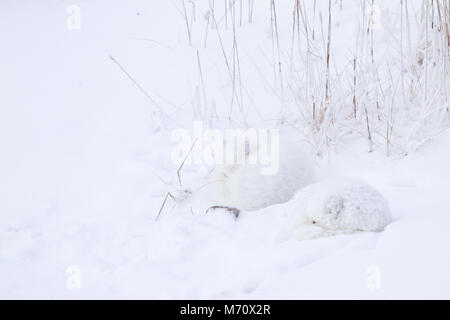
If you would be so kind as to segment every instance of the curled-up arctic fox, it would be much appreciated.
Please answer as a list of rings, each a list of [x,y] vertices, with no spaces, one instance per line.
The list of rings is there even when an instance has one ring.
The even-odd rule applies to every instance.
[[[287,205],[286,211],[292,218],[289,224],[298,239],[305,239],[323,236],[360,231],[367,231],[372,232],[383,231],[386,226],[393,221],[387,200],[375,189],[366,183],[358,180],[348,179],[330,179],[308,186],[300,191],[296,195]]]
[[[276,163],[275,170],[266,175],[262,170],[265,166],[259,162],[256,164],[249,163],[245,159],[255,157],[261,160],[258,156],[259,147],[251,148],[247,145],[246,152],[238,154],[236,163],[216,166],[212,181],[213,197],[216,205],[221,206],[234,207],[246,211],[254,211],[274,205],[286,202],[292,198],[296,192],[307,185],[315,182],[315,171],[311,161],[306,154],[295,141],[290,140],[289,138],[283,137],[279,142],[276,152],[272,152],[270,162]]]

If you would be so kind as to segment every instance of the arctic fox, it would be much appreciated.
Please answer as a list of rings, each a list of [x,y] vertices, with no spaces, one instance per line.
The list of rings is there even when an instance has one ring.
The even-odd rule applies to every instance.
[[[216,166],[212,183],[215,208],[227,208],[235,212],[236,218],[239,214],[239,210],[252,211],[263,209],[281,211],[288,217],[288,224],[280,233],[281,238],[293,234],[299,239],[308,239],[323,236],[360,231],[381,231],[393,220],[387,200],[375,189],[363,181],[345,178],[337,178],[325,180],[316,183],[314,167],[308,157],[296,143],[284,138],[280,141],[279,160],[279,168],[277,173],[273,175],[261,175],[260,165],[238,162],[231,165],[224,165]],[[249,156],[253,151],[247,148],[245,154],[238,155],[239,160]],[[282,205],[271,208],[267,208],[278,204]]]
[[[307,185],[315,182],[315,171],[311,161],[303,150],[293,141],[286,137],[280,137],[279,151],[276,155],[278,158],[278,170],[275,174],[269,175],[265,175],[261,174],[260,165],[247,163],[216,166],[212,183],[213,191],[213,197],[216,205],[232,207],[247,211],[252,211],[264,208],[272,205],[286,202],[292,198],[296,192]],[[251,157],[252,153],[238,156],[241,157]],[[254,150],[252,152],[258,152]]]
[[[297,193],[293,199],[287,205],[287,211],[292,218],[290,225],[296,234],[297,238],[305,239],[319,236],[358,231],[382,231],[393,220],[391,214],[388,202],[379,192],[369,185],[361,180],[345,179],[330,179],[308,186]]]

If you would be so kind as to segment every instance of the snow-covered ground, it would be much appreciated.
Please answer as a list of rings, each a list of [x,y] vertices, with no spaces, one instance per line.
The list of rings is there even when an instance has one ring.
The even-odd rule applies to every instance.
[[[183,12],[183,1],[134,0],[130,1],[83,0],[63,1],[2,0],[0,4],[0,89],[0,298],[98,298],[209,299],[386,298],[450,298],[450,200],[450,133],[446,131],[420,144],[409,141],[399,143],[398,154],[387,158],[381,133],[373,126],[374,152],[369,153],[367,140],[354,137],[366,135],[365,127],[355,127],[353,136],[335,129],[330,147],[326,149],[317,139],[300,130],[300,138],[309,140],[311,157],[318,155],[315,165],[319,178],[341,175],[362,179],[374,186],[388,199],[395,221],[380,233],[359,233],[302,241],[282,235],[288,219],[281,204],[254,212],[242,212],[238,220],[225,212],[204,213],[212,204],[206,187],[211,167],[186,164],[181,173],[182,187],[178,181],[176,164],[171,162],[171,132],[178,127],[192,129],[194,119],[200,119],[215,127],[227,127],[230,111],[235,126],[270,128],[283,117],[294,137],[301,123],[290,117],[295,100],[280,97],[281,93],[272,86],[280,80],[271,66],[277,55],[270,29],[270,0],[256,4],[250,24],[246,11],[238,35],[239,61],[229,50],[232,25],[221,34],[230,67],[238,80],[232,85],[224,60],[217,30],[205,27],[208,16],[208,1],[184,1],[191,22],[194,2],[196,16],[191,28],[192,47],[189,43]],[[292,1],[279,0],[277,4],[279,43],[291,43]],[[359,2],[355,0],[346,7],[333,2],[337,13],[332,30],[351,35],[353,13]],[[342,37],[334,45],[337,59],[347,60],[347,38]],[[80,29],[72,23],[78,7],[80,11]],[[423,110],[423,121],[433,125],[429,110]],[[168,197],[159,218],[155,221],[168,191],[176,198]],[[380,1],[386,16],[390,18],[387,1]],[[375,44],[388,41],[376,33]],[[217,23],[224,27],[224,17],[217,15]],[[229,111],[231,95],[237,100]],[[414,150],[407,149],[411,145],[420,146]]]

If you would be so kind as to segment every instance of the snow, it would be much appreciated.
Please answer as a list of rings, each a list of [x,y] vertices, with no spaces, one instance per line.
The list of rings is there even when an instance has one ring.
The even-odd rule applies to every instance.
[[[316,137],[308,132],[302,118],[294,117],[296,101],[286,80],[285,102],[276,84],[280,79],[272,67],[272,48],[269,1],[255,7],[252,24],[244,23],[238,34],[241,74],[235,87],[230,83],[216,29],[208,29],[208,46],[204,48],[206,1],[197,1],[196,22],[192,24],[192,48],[188,42],[181,2],[137,0],[127,1],[23,1],[3,0],[0,5],[1,50],[0,97],[0,298],[92,299],[96,298],[183,299],[257,299],[342,298],[383,299],[450,298],[450,232],[450,203],[447,198],[450,187],[450,133],[437,126],[436,118],[449,102],[440,96],[425,107],[438,106],[437,112],[424,109],[411,118],[400,115],[395,118],[392,142],[399,146],[394,156],[386,157],[384,135],[386,123],[373,127],[374,152],[368,153],[365,122],[350,129],[342,121],[348,114],[341,113],[332,129],[319,129]],[[284,203],[253,212],[242,211],[238,219],[222,209],[205,214],[213,202],[206,186],[211,177],[211,167],[186,165],[181,170],[182,186],[176,174],[178,166],[169,160],[173,145],[170,134],[176,127],[191,130],[194,119],[201,119],[215,128],[227,128],[231,93],[239,91],[242,82],[242,99],[232,107],[233,126],[254,126],[268,128],[283,123],[293,137],[310,146],[303,151],[317,158],[314,165],[320,181],[337,174],[367,182],[387,198],[394,220],[381,232],[360,232],[300,241],[289,235],[290,213]],[[290,19],[278,19],[280,44],[291,43],[291,29],[292,3],[277,1],[277,15],[286,14]],[[334,27],[345,35],[351,33],[356,7],[345,7],[335,19]],[[66,26],[69,5],[77,5],[81,10],[81,29],[69,30]],[[350,58],[347,37],[334,44],[337,62]],[[383,3],[383,23],[398,20],[394,6]],[[374,40],[381,52],[396,52],[398,48],[386,48],[378,44],[390,41],[378,30]],[[231,23],[222,34],[231,67]],[[109,56],[114,58],[144,90],[144,94]],[[313,50],[324,45],[318,35]],[[321,60],[313,55],[309,59],[318,65]],[[218,23],[223,26],[224,16],[217,14]],[[199,77],[198,56],[204,81]],[[336,105],[346,105],[337,96]],[[402,125],[418,119],[412,126]],[[312,79],[311,87],[319,88]]]

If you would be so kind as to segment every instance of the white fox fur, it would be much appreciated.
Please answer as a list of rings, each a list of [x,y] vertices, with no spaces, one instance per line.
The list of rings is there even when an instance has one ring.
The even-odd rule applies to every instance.
[[[358,231],[382,231],[393,220],[391,214],[388,202],[378,191],[364,182],[358,180],[346,179],[330,179],[308,186],[297,193],[293,199],[287,205],[287,212],[292,216],[293,220],[290,224],[298,238],[302,239],[334,234]]]
[[[343,178],[330,179],[315,183],[315,171],[309,159],[300,147],[294,142],[285,138],[280,142],[278,174],[262,176],[259,165],[245,164],[223,165],[216,167],[212,183],[214,200],[216,205],[247,211],[253,211],[279,204],[283,205],[272,208],[285,214],[290,218],[287,227],[279,233],[285,236],[293,233],[299,239],[307,239],[324,236],[359,231],[381,231],[393,220],[387,200],[376,190],[366,183],[358,180]],[[249,155],[237,155],[242,158]]]
[[[232,207],[248,211],[253,211],[290,200],[298,190],[307,185],[315,182],[315,178],[314,169],[311,162],[304,151],[294,142],[286,138],[280,139],[279,162],[279,169],[277,173],[273,175],[262,175],[260,171],[260,166],[253,164],[245,164],[223,165],[216,167],[212,183],[213,189],[213,197],[217,205]]]

